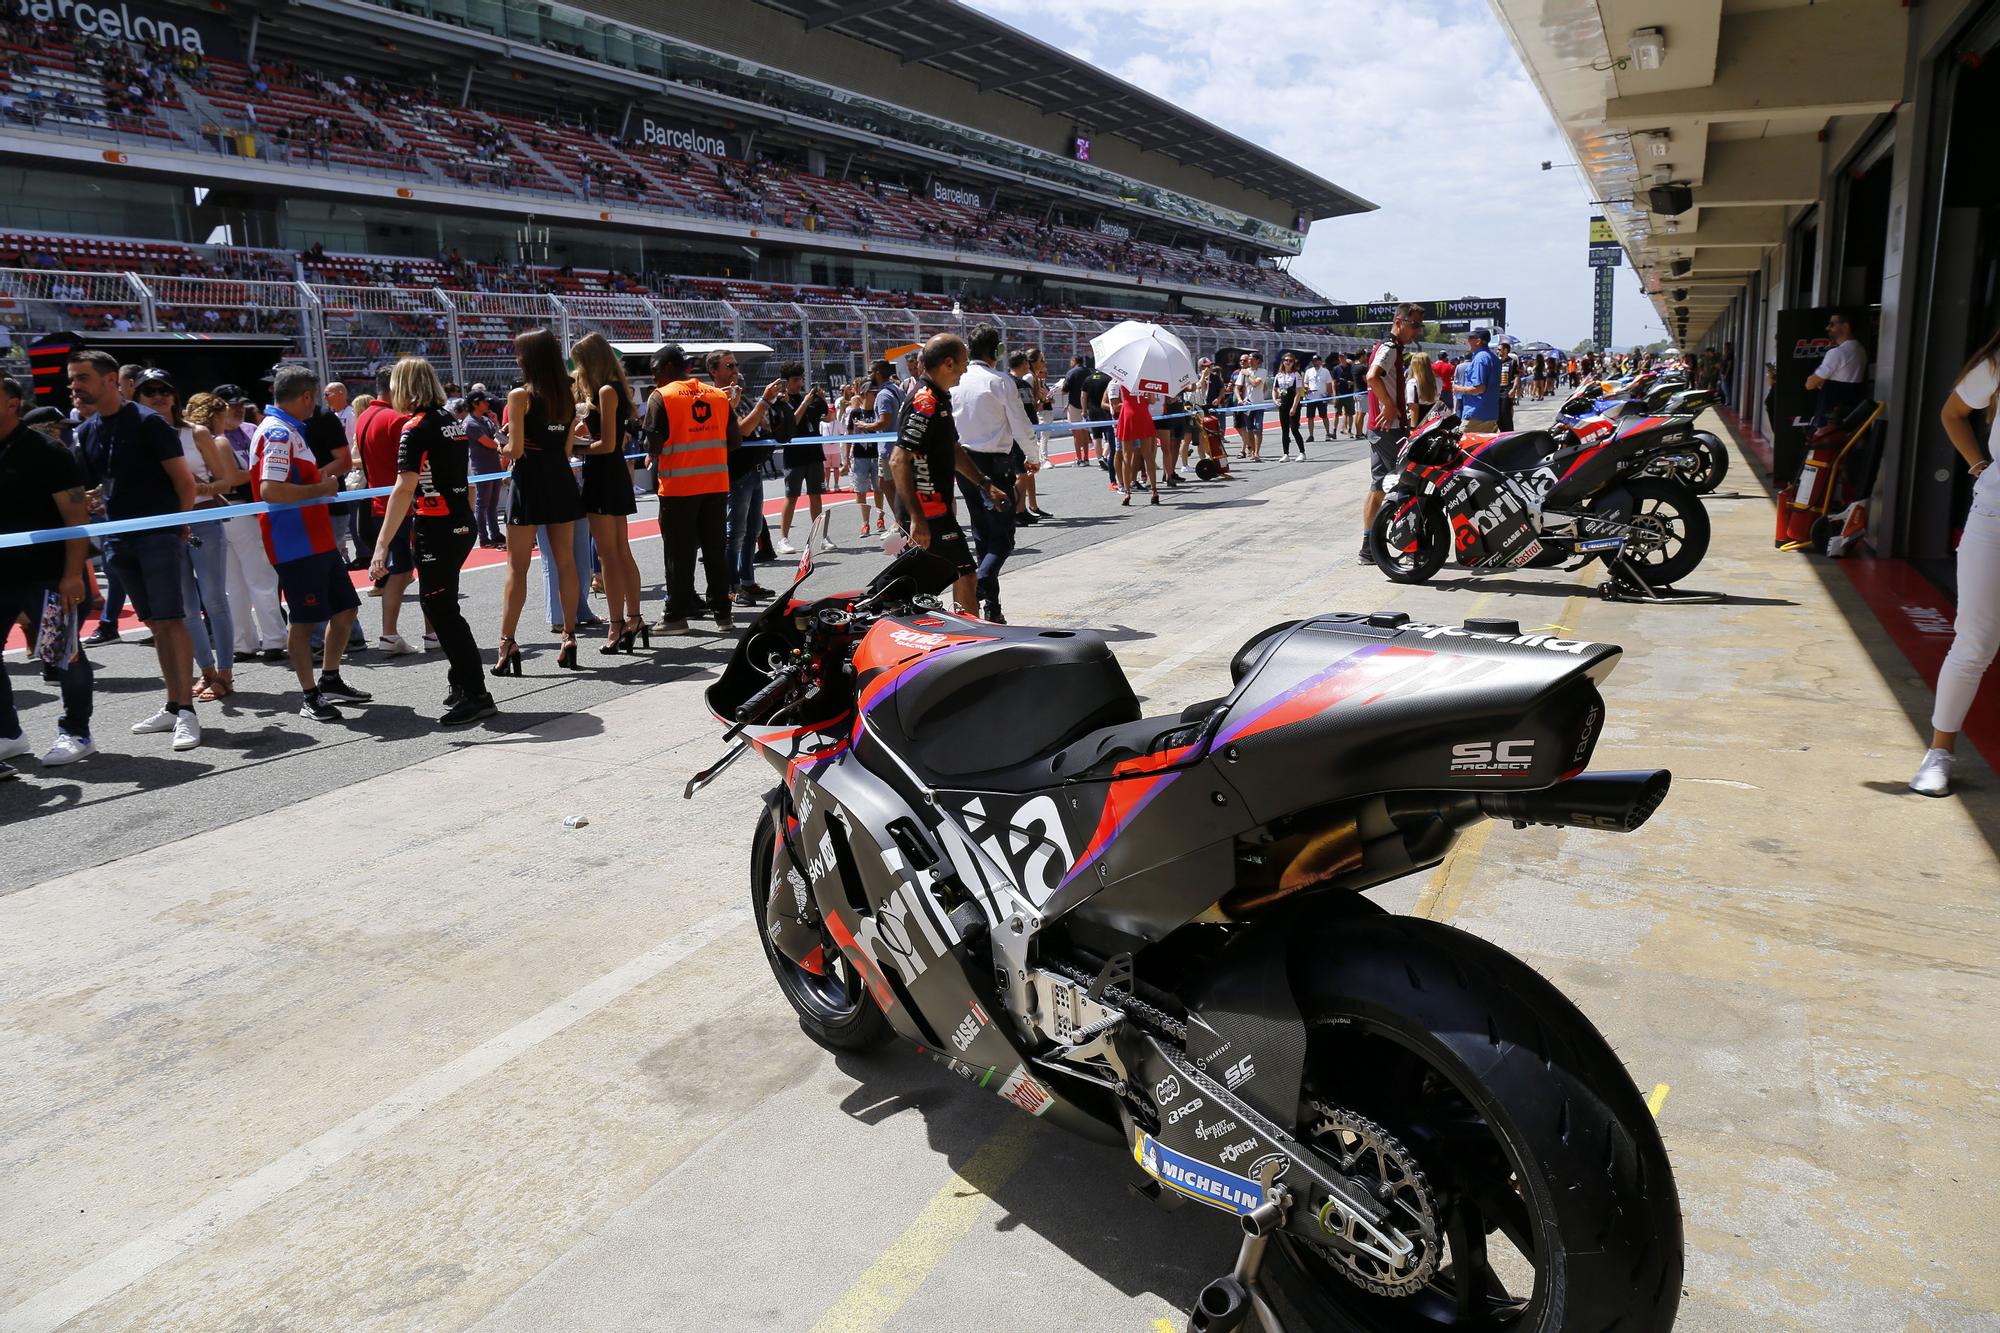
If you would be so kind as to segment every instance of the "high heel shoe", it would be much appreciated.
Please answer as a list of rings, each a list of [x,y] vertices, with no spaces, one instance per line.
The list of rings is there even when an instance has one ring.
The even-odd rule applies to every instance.
[[[577,644],[574,636],[565,634],[557,659],[557,664],[559,668],[570,670],[577,670]]]
[[[491,675],[497,677],[513,676],[518,677],[523,674],[518,646],[512,637],[504,637],[499,640],[495,664],[490,670]]]
[[[624,651],[631,653],[635,651],[634,646],[635,642],[650,650],[651,629],[641,616],[635,616],[628,621],[621,641]]]
[[[606,639],[599,649],[600,654],[609,655],[630,651],[631,637],[629,630],[622,629],[619,621],[606,622],[611,626]]]

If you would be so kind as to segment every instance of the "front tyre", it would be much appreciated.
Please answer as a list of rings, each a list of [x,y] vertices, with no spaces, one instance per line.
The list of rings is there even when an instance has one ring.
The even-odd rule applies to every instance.
[[[1386,1333],[1472,1328],[1538,1333],[1617,1328],[1622,1333],[1664,1333],[1675,1320],[1683,1263],[1681,1219],[1671,1170],[1653,1118],[1617,1057],[1591,1023],[1548,981],[1511,955],[1475,937],[1436,922],[1387,916],[1320,923],[1298,934],[1291,961],[1294,990],[1309,1033],[1299,1132],[1331,1155],[1365,1158],[1395,1190],[1417,1249],[1406,1267],[1390,1270],[1357,1262],[1290,1231],[1280,1232],[1266,1272],[1308,1328]]]
[[[1429,581],[1442,566],[1448,554],[1448,533],[1439,503],[1430,497],[1400,490],[1388,493],[1370,528],[1369,549],[1376,566],[1389,578],[1397,583],[1417,584]]]
[[[782,992],[798,1015],[801,1028],[817,1043],[836,1052],[862,1052],[882,1045],[895,1035],[883,1014],[868,996],[865,983],[822,926],[816,972],[798,965],[779,951],[766,931],[758,929],[764,953]],[[784,879],[785,859],[777,841],[772,810],[768,805],[761,813],[752,846],[750,876],[752,922],[766,921],[766,906],[773,883]]]

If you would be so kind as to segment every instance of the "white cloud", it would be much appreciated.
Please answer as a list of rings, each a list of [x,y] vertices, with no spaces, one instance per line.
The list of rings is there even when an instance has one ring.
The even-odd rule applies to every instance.
[[[1269,0],[1237,14],[1206,0],[1094,0],[1086,6],[1056,6],[1041,0],[969,0],[970,4],[1274,152],[1378,205],[1377,212],[1318,223],[1293,270],[1338,300],[1370,300],[1390,291],[1408,300],[1504,295],[1513,331],[1569,345],[1590,332],[1592,277],[1584,261],[1589,197],[1579,172],[1539,170],[1541,161],[1567,162],[1568,149],[1485,0],[1424,0],[1398,5],[1375,0]],[[1629,269],[1620,269],[1614,308],[1619,343],[1664,336]]]

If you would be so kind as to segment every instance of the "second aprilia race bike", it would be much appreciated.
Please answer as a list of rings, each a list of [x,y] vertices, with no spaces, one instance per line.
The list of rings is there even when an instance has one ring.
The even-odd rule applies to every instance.
[[[1660,1331],[1673,1324],[1684,1258],[1676,1188],[1657,1128],[1625,1069],[1590,1021],[1545,978],[1490,943],[1438,922],[1389,914],[1361,893],[1439,864],[1462,831],[1487,819],[1626,833],[1641,826],[1668,793],[1668,772],[1586,772],[1605,715],[1599,688],[1621,655],[1613,646],[1522,634],[1514,624],[1416,625],[1400,614],[1329,614],[1273,626],[1241,647],[1227,695],[1147,716],[1105,640],[1091,632],[991,624],[933,609],[912,550],[862,591],[778,598],[747,630],[706,701],[739,745],[687,790],[752,746],[780,777],[757,812],[747,890],[772,970],[807,1034],[833,1050],[859,1051],[898,1038],[1023,1111],[1124,1152],[1151,1193],[1237,1215],[1246,1233],[1235,1269],[1202,1290],[1193,1328]]]
[[[1569,564],[1574,570],[1601,558],[1612,575],[1606,586],[1651,595],[1691,574],[1708,551],[1709,519],[1699,496],[1682,480],[1647,474],[1657,458],[1687,448],[1692,422],[1686,417],[1649,416],[1631,419],[1589,439],[1537,430],[1461,436],[1458,417],[1446,415],[1434,419],[1405,441],[1393,482],[1371,530],[1370,550],[1380,570],[1398,583],[1428,582],[1449,559],[1478,572]]]

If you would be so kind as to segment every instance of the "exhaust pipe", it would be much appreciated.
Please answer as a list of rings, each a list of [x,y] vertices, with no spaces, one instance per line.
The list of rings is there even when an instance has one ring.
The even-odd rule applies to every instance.
[[[1479,793],[1476,799],[1480,810],[1493,818],[1510,820],[1518,826],[1533,824],[1631,832],[1642,826],[1667,797],[1672,773],[1663,770],[1585,773],[1546,789],[1532,791]]]

